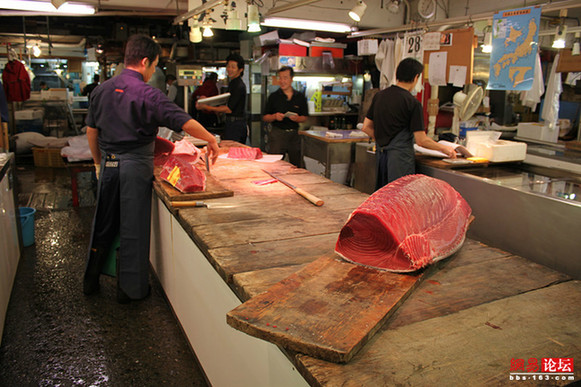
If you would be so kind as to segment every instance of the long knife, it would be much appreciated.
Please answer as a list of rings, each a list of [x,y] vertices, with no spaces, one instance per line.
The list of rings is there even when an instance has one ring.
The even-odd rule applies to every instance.
[[[263,169],[261,170],[266,173],[275,179],[287,186],[300,195],[312,203],[317,206],[321,206],[325,203],[324,202],[323,200],[307,192],[302,189],[297,187],[281,178],[274,175],[268,171]]]

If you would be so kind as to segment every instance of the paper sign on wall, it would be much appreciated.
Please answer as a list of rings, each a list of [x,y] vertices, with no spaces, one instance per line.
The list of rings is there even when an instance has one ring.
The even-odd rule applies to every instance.
[[[424,34],[423,41],[423,47],[425,51],[436,51],[440,49],[440,40],[441,32],[430,32],[432,33],[428,33]]]
[[[448,52],[434,52],[430,53],[429,60],[429,69],[428,73],[429,79],[429,83],[433,86],[445,86],[446,84],[447,53]]]
[[[458,87],[463,87],[465,83],[466,78],[467,68],[468,67],[464,66],[451,65],[450,68],[449,73],[448,82],[453,84],[453,86]]]

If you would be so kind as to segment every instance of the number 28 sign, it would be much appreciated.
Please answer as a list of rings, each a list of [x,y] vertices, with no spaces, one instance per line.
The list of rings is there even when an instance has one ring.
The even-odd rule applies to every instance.
[[[413,32],[411,33],[406,33],[404,36],[404,53],[403,58],[411,57],[417,60],[421,63],[423,63],[424,51],[422,43],[423,36],[423,32]]]

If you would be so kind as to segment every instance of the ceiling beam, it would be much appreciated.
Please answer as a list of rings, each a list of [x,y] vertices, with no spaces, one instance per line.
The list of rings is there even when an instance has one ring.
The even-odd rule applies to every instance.
[[[373,29],[353,32],[346,37],[351,38],[355,38],[399,32],[423,28],[432,28],[451,25],[458,25],[473,22],[487,20],[492,20],[497,11],[491,11],[477,14],[438,20],[422,23],[413,23],[396,27]],[[566,0],[564,1],[560,1],[548,3],[542,6],[542,13],[557,11],[562,9],[581,8],[581,1],[577,0]]]

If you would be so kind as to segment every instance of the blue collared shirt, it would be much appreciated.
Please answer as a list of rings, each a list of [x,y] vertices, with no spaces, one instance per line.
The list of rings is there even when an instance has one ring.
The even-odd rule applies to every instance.
[[[180,132],[182,127],[191,117],[179,107],[168,99],[166,95],[158,89],[144,83],[142,74],[130,69],[124,69],[121,74],[106,81],[93,90],[90,96],[90,105],[86,120],[87,125],[99,130],[99,147],[106,152],[125,152],[152,143],[155,139],[160,125]]]

